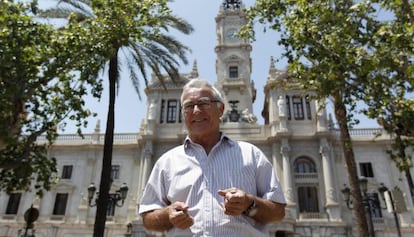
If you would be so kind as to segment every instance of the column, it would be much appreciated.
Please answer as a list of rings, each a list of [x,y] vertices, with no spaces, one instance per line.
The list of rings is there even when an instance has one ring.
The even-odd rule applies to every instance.
[[[283,169],[283,179],[285,196],[287,204],[286,211],[286,217],[295,219],[297,215],[296,210],[296,204],[294,200],[293,185],[293,179],[291,170],[290,159],[289,155],[290,149],[287,138],[282,138],[280,150],[280,153],[282,157]]]
[[[323,176],[325,188],[326,209],[331,220],[340,220],[339,204],[336,200],[335,195],[334,180],[332,164],[330,153],[331,149],[329,144],[326,138],[322,138],[320,142],[320,153],[322,161]]]
[[[152,166],[151,168],[153,149],[152,141],[146,141],[144,148],[141,155],[142,159],[141,158],[140,172],[142,179],[140,180],[140,184],[137,191],[138,192],[137,196],[138,200],[140,199],[143,191],[147,182]]]

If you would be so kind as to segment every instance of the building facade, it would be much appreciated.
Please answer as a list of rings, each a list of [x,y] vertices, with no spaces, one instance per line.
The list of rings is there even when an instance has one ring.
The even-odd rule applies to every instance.
[[[296,79],[290,78],[285,71],[276,69],[271,58],[268,76],[264,90],[265,99],[261,113],[265,124],[258,124],[253,108],[257,91],[251,78],[252,64],[250,55],[252,48],[248,40],[238,38],[235,34],[247,21],[241,0],[224,0],[215,19],[217,39],[216,52],[216,86],[224,96],[226,110],[222,119],[221,129],[233,139],[249,141],[262,149],[274,166],[280,179],[287,201],[286,216],[282,222],[268,225],[269,236],[282,237],[339,236],[343,237],[358,236],[352,212],[352,203],[343,201],[342,193],[348,181],[344,158],[339,139],[339,133],[325,109],[324,104],[313,99],[311,91],[304,91]],[[93,183],[99,185],[103,152],[103,136],[98,122],[94,133],[88,134],[82,139],[76,135],[61,135],[50,149],[48,155],[57,159],[60,179],[56,186],[41,198],[30,192],[0,193],[0,237],[32,236],[41,237],[83,237],[92,236],[96,208],[94,204],[95,197],[88,199],[88,188]],[[137,133],[115,134],[113,155],[111,197],[117,197],[125,182],[129,189],[124,202],[109,202],[105,237],[132,236],[136,237],[151,236],[163,236],[163,233],[148,232],[142,226],[140,217],[136,215],[137,205],[154,162],[167,150],[182,143],[186,135],[186,129],[181,117],[180,98],[182,87],[187,81],[199,77],[196,61],[191,72],[182,74],[178,81],[165,80],[166,91],[158,78],[154,78],[146,89],[147,101],[146,114]],[[379,129],[351,129],[351,134],[359,175],[367,180],[366,198],[376,237],[414,236],[414,220],[413,202],[405,176],[395,166],[386,152],[390,147],[392,137]],[[383,183],[390,190],[383,200],[379,190]],[[25,223],[35,215],[34,225],[27,229]],[[388,210],[383,209],[388,202]],[[40,138],[37,142],[46,142]],[[392,209],[390,203],[396,204]]]

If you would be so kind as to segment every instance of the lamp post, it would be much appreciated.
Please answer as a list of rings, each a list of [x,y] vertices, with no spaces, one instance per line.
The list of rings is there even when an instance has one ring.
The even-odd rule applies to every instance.
[[[360,178],[359,182],[362,194],[363,202],[364,207],[367,213],[370,235],[371,237],[375,237],[375,232],[372,217],[371,207],[373,206],[378,208],[387,209],[393,213],[395,221],[398,237],[401,237],[400,225],[399,222],[395,204],[393,199],[392,194],[386,186],[382,182],[378,190],[385,204],[385,208],[382,208],[380,202],[376,199],[370,198],[367,194],[368,180],[365,178]],[[351,206],[352,202],[350,194],[350,189],[345,184],[345,188],[341,190],[345,202],[348,208],[351,209],[353,208]]]
[[[21,236],[22,237],[35,237],[35,232],[33,223],[37,220],[39,216],[39,212],[38,209],[33,207],[33,204],[29,209],[28,208],[24,214],[24,219],[26,223],[25,230],[24,228],[24,232]],[[20,236],[21,230],[20,229],[18,235]],[[31,234],[29,234],[29,230],[31,230]]]
[[[127,232],[123,235],[126,237],[131,237],[132,235],[132,225],[133,224],[129,223],[127,225]]]
[[[392,195],[388,188],[382,183],[381,182],[381,187],[379,188],[378,189],[384,202],[388,208],[389,211],[393,213],[394,218],[397,231],[398,235],[398,237],[401,237],[401,233],[399,221],[396,209]]]
[[[368,185],[368,181],[366,178],[362,178],[359,180],[359,184],[361,189],[362,199],[363,205],[367,214],[368,223],[369,227],[370,237],[375,237],[375,231],[372,219],[371,208],[371,204],[374,205],[378,205],[379,207],[379,203],[377,203],[375,199],[371,199],[367,194]],[[346,204],[349,209],[352,209],[351,191],[350,188],[345,185],[345,188],[341,190],[344,200]]]
[[[123,183],[120,188],[119,190],[118,190],[114,193],[109,193],[109,201],[115,205],[119,207],[123,206],[125,200],[127,195],[128,189],[128,185],[127,187],[126,183]],[[100,193],[95,191],[97,190],[94,183],[91,183],[88,188],[88,203],[90,207],[92,207],[96,206],[96,201]],[[93,204],[92,201],[95,195],[96,192],[96,197],[96,198],[94,202]],[[121,203],[118,202],[121,201]]]

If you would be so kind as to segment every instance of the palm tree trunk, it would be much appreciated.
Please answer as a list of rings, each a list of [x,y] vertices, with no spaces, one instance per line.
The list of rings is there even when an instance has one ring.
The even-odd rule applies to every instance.
[[[111,181],[112,154],[113,148],[114,129],[115,119],[115,114],[114,110],[115,106],[116,89],[116,85],[118,78],[118,56],[117,51],[115,55],[109,62],[109,105],[107,117],[106,132],[105,131],[104,148],[103,157],[102,168],[99,192],[99,196],[97,202],[97,207],[95,219],[94,230],[93,237],[104,237],[106,218],[107,209],[109,200],[109,193]]]
[[[352,143],[349,131],[347,120],[347,112],[346,107],[343,101],[341,96],[336,96],[334,104],[334,109],[335,115],[339,125],[340,131],[341,144],[343,148],[344,157],[346,162],[348,177],[350,185],[351,190],[351,194],[353,202],[353,209],[357,227],[358,231],[358,236],[370,236],[369,233],[366,214],[359,184],[359,179],[357,173],[357,167],[353,150]]]

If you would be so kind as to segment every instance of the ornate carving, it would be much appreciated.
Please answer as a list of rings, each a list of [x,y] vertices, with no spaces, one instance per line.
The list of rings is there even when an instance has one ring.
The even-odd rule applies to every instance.
[[[257,119],[257,118],[254,114],[250,113],[249,112],[248,108],[246,108],[246,109],[242,111],[241,120],[248,123],[256,123]]]
[[[290,151],[290,149],[289,145],[285,144],[287,145],[283,145],[280,150],[280,153],[283,155],[288,155],[289,151]]]
[[[241,5],[241,0],[225,0],[223,3],[223,7],[226,9],[240,9]]]

